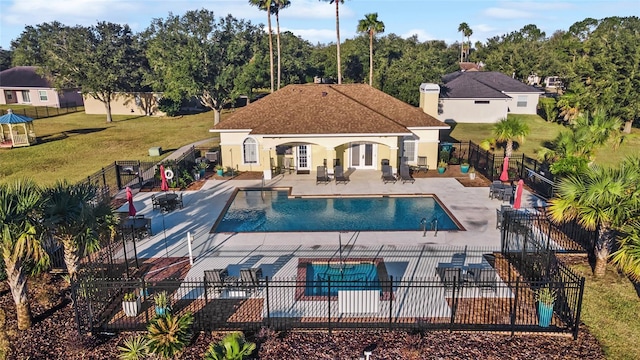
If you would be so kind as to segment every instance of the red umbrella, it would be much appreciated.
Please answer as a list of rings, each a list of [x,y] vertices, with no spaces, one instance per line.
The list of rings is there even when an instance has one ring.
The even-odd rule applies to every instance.
[[[522,179],[520,179],[517,184],[516,192],[513,204],[513,208],[518,210],[521,206],[521,201],[523,189],[524,184]]]
[[[129,204],[128,211],[128,215],[133,217],[134,216],[135,216],[137,212],[135,207],[133,203],[133,196],[130,188],[128,187],[126,187],[126,192],[127,200]]]
[[[168,182],[167,184],[167,179],[165,173],[164,165],[161,165],[160,167],[161,179],[162,180],[161,185],[161,190],[164,191],[168,191],[169,189]]]
[[[505,156],[502,169],[502,172],[500,176],[500,180],[503,181],[508,181],[509,179],[508,171],[509,165],[509,158]]]

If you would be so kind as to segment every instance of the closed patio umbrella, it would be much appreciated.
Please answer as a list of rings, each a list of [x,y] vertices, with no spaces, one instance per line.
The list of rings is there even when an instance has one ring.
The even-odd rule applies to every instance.
[[[126,194],[127,200],[129,204],[128,209],[128,215],[132,217],[135,216],[137,212],[135,207],[133,203],[133,196],[130,188],[128,187],[126,187]]]
[[[523,189],[524,184],[522,179],[520,179],[517,184],[516,192],[513,204],[513,208],[518,210],[521,206],[521,201]]]
[[[505,157],[504,160],[502,170],[502,172],[500,176],[500,180],[503,181],[508,181],[509,179],[508,171],[509,165],[509,157]]]
[[[169,189],[167,179],[166,177],[164,165],[161,165],[160,167],[161,179],[161,190],[164,191],[168,191]]]

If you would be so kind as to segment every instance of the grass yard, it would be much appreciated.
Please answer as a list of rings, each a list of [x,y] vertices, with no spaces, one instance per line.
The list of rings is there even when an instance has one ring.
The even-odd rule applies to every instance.
[[[640,359],[640,347],[635,346],[640,340],[640,301],[633,285],[625,276],[618,274],[611,266],[607,272],[606,277],[602,279],[595,279],[592,275],[591,268],[585,264],[571,266],[574,270],[586,278],[581,319],[588,327],[590,332],[598,339],[608,359],[614,360],[633,359]]]
[[[39,143],[29,147],[0,150],[0,183],[26,177],[32,178],[41,185],[51,185],[59,179],[65,179],[75,182],[94,173],[100,169],[116,160],[159,160],[173,150],[196,141],[211,138],[212,134],[207,131],[213,126],[213,112],[176,117],[114,116],[112,123],[105,123],[106,115],[87,115],[83,111],[49,118],[34,120],[34,127]],[[164,152],[163,156],[153,158],[148,156],[148,149],[153,146],[161,146]]]
[[[536,158],[536,151],[555,138],[559,132],[567,128],[559,124],[547,122],[537,115],[508,115],[511,117],[519,117],[527,122],[531,131],[523,144],[514,143],[514,154],[524,153],[528,156]],[[625,140],[619,149],[613,150],[610,146],[606,146],[600,149],[596,152],[596,162],[605,165],[614,165],[619,163],[626,155],[637,154],[640,144],[640,129],[633,128],[632,133],[625,136]],[[493,124],[473,124],[461,123],[455,125],[449,135],[451,141],[466,141],[470,140],[477,144],[483,140],[492,137],[492,132]]]

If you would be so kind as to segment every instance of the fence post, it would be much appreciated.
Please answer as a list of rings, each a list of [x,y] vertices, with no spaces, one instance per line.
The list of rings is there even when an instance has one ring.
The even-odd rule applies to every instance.
[[[208,304],[208,297],[207,284],[206,275],[203,279],[204,296],[205,302],[205,306],[209,305]]]
[[[451,312],[450,321],[449,332],[452,332],[454,323],[455,323],[456,302],[456,293],[457,281],[459,277],[460,276],[454,276],[453,280],[452,293],[452,299]]]
[[[79,315],[77,291],[77,282],[75,279],[71,284],[71,295],[74,308],[74,317],[76,322],[78,334],[82,336],[82,334]]]
[[[51,116],[49,114],[49,107],[47,107],[49,106],[45,107],[46,113],[46,117],[47,117]]]
[[[145,283],[144,278],[140,278],[141,286],[141,291],[143,298],[144,301],[146,301],[148,296],[148,290]],[[149,312],[147,311],[145,311],[145,318],[146,324],[149,324]],[[137,255],[136,258],[137,260]]]
[[[37,106],[33,108],[35,109],[36,118],[39,118],[38,112],[38,108]],[[26,109],[25,111],[25,117],[26,115]]]
[[[574,326],[573,333],[573,340],[577,340],[578,336],[580,320],[583,297],[585,281],[585,277],[582,277],[579,281],[579,288],[580,286],[579,292],[578,301]]]
[[[267,327],[270,327],[270,322],[271,324],[270,317],[270,303],[269,284],[269,278],[267,275],[265,278],[265,284],[266,300],[267,320]]]
[[[142,189],[142,183],[143,185],[142,177],[143,177],[141,165],[141,161],[139,159],[138,161],[138,166],[137,164],[138,172],[138,182],[141,189]]]
[[[327,285],[328,293],[327,291],[328,319],[328,330],[330,337],[332,333],[331,322],[331,278],[332,277],[328,276],[327,281]]]
[[[393,276],[390,276],[390,280],[389,297],[389,327],[391,330],[392,324],[392,315],[393,295]]]
[[[511,336],[514,336],[515,330],[516,317],[518,300],[519,300],[519,278],[517,278],[515,288],[514,303],[511,309]]]

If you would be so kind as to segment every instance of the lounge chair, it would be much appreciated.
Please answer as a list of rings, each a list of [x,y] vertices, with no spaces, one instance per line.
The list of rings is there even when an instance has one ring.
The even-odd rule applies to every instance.
[[[237,285],[237,278],[228,276],[228,273],[226,269],[216,269],[212,270],[204,270],[204,277],[207,284],[213,288],[216,293],[221,293],[223,289],[230,286]]]
[[[263,277],[261,268],[248,268],[240,269],[240,278],[239,282],[242,287],[249,292],[252,292],[258,289],[261,284],[261,281]]]
[[[482,289],[487,289],[491,290],[495,292],[497,288],[496,271],[492,268],[483,268],[479,269],[474,269],[474,280],[476,286]]]
[[[414,184],[415,180],[412,176],[411,177],[409,166],[405,164],[404,164],[400,166],[400,178],[403,184],[404,183],[409,182]]]
[[[460,278],[462,273],[461,268],[449,266],[443,266],[439,265],[436,269],[436,271],[440,278],[446,290],[447,289],[453,287],[456,283],[460,281]]]
[[[391,166],[387,165],[383,165],[382,168],[382,179],[385,184],[390,182],[395,183],[397,180],[395,176],[393,175]]]
[[[331,179],[329,177],[325,166],[318,166],[317,169],[316,185],[320,183],[322,183],[327,184],[331,182]]]
[[[418,156],[417,163],[416,167],[418,172],[423,170],[426,172],[428,172],[427,156]]]
[[[334,169],[334,176],[336,184],[342,183],[346,184],[350,181],[348,176],[345,176],[342,166],[335,166]]]

